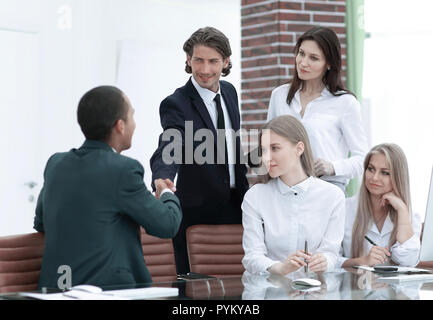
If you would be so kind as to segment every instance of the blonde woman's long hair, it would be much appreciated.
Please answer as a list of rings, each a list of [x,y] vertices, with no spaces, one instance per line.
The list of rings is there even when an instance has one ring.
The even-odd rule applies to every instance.
[[[355,222],[354,223],[352,235],[352,257],[359,257],[365,255],[364,248],[364,237],[370,224],[374,222],[370,194],[365,184],[365,174],[370,162],[370,158],[375,154],[383,154],[389,167],[390,175],[393,191],[406,205],[411,214],[411,203],[408,166],[406,157],[403,151],[398,145],[390,143],[385,143],[374,146],[366,156],[364,162],[364,172],[362,182],[359,193],[359,198]],[[394,225],[389,242],[390,248],[396,241],[398,218],[397,212],[389,204],[389,212],[390,218]]]
[[[294,117],[289,115],[283,115],[275,118],[264,125],[261,129],[259,135],[259,154],[261,157],[261,140],[263,131],[267,129],[272,131],[276,134],[285,138],[295,145],[299,142],[303,142],[304,146],[304,150],[300,157],[301,164],[304,171],[307,176],[315,176],[313,155],[308,135],[306,130],[300,121]],[[272,179],[268,173],[260,179],[260,182],[265,183]]]

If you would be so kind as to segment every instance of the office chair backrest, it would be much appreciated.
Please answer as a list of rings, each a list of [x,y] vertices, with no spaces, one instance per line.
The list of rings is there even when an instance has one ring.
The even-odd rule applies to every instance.
[[[171,239],[163,239],[152,236],[146,233],[142,227],[141,230],[141,242],[143,251],[143,255],[148,269],[152,277],[152,282],[175,281],[177,278],[174,254],[173,244]]]
[[[37,290],[43,254],[45,247],[45,238],[43,233],[32,233],[0,237],[0,293]],[[177,277],[174,259],[174,251],[171,239],[161,239],[148,235],[141,227],[141,242],[145,261],[152,276],[153,282],[168,281],[175,281]]]
[[[243,228],[241,224],[236,224],[230,225],[195,225],[188,228],[186,232],[187,245],[191,272],[194,272],[219,277],[241,276],[244,272],[244,268],[242,264],[242,259],[244,255],[244,251],[242,245],[242,240]]]
[[[3,293],[9,292],[28,291],[36,290],[41,269],[42,258],[45,246],[44,233],[32,233],[28,234],[16,235],[0,237],[0,292]]]

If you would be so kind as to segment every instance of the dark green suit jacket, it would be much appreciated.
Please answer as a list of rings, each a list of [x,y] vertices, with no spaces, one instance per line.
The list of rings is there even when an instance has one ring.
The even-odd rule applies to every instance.
[[[143,226],[147,233],[162,238],[170,238],[175,236],[178,230],[182,215],[178,198],[171,193],[165,192],[159,201],[149,192],[143,181],[144,169],[138,161],[116,153],[110,146],[103,142],[87,139],[81,148],[62,153],[56,153],[48,160],[44,174],[44,184],[38,199],[34,227],[37,231],[45,233],[45,246],[39,283],[39,287],[57,288],[59,279],[64,273],[58,273],[59,266],[66,265],[70,267],[72,272],[72,285],[89,284],[100,286],[117,285],[132,285],[139,283],[151,282],[151,277],[145,265],[139,234],[139,225]]]

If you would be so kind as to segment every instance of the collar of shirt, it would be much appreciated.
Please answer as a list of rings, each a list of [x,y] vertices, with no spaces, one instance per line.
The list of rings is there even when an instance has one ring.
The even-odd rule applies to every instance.
[[[302,88],[301,88],[297,90],[294,96],[294,100],[295,99],[297,103],[295,109],[298,113],[300,112],[302,107],[301,105],[300,96],[300,92]],[[318,98],[317,98],[312,101],[314,101],[322,99],[324,97],[331,96],[332,94],[328,89],[326,86],[322,89],[321,94]],[[293,105],[295,104],[290,104]],[[299,110],[296,110],[297,109]]]
[[[308,177],[308,178],[294,186],[291,187],[286,184],[279,178],[277,178],[277,184],[279,192],[284,195],[291,194],[292,194],[296,195],[301,194],[307,191],[310,185],[312,178],[313,177]]]
[[[204,88],[201,87],[196,81],[192,75],[191,79],[194,86],[198,92],[203,101],[207,104],[213,103],[213,101],[216,95],[219,94],[221,95],[221,89],[220,84],[218,90],[216,93],[208,89]]]
[[[372,219],[371,224],[368,230],[378,235],[380,235],[382,236],[392,232],[394,225],[390,218],[390,217],[389,213],[388,213],[381,231],[380,233],[376,225]]]

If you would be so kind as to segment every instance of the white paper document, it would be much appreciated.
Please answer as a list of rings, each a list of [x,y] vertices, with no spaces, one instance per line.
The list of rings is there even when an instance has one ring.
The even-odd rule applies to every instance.
[[[33,298],[41,300],[128,300],[151,299],[167,297],[178,296],[179,292],[178,288],[150,287],[148,288],[129,289],[121,290],[114,290],[104,291],[97,293],[86,292],[79,290],[72,290],[59,293],[53,293],[47,294],[24,292],[19,293],[20,296]]]
[[[179,288],[155,287],[150,287],[148,288],[129,289],[121,290],[116,290],[104,291],[105,294],[129,299],[133,300],[144,299],[149,299],[167,297],[178,296],[179,292]]]
[[[362,266],[356,266],[353,268],[365,270],[368,271],[374,271],[374,268],[369,266],[364,266],[360,265]]]
[[[431,270],[410,267],[394,266],[398,268],[398,270],[394,272],[401,273],[414,272],[412,273],[421,272],[431,272]],[[375,272],[374,267],[366,266],[356,266],[357,269],[360,269]],[[392,267],[394,267],[393,265]]]
[[[29,297],[41,300],[131,300],[123,297],[117,297],[113,295],[109,295],[102,293],[93,293],[85,292],[77,290],[71,290],[60,293],[43,294],[35,293],[27,293],[25,292],[19,293],[20,296]]]
[[[70,290],[72,291],[68,291],[60,293],[43,294],[35,293],[27,293],[25,292],[19,293],[20,296],[29,297],[41,300],[120,300],[128,300],[130,299],[120,298],[110,295],[106,295],[102,293],[95,293],[81,292],[74,290]]]
[[[402,274],[400,275],[388,277],[381,277],[377,279],[377,280],[385,282],[398,283],[415,281],[424,282],[433,282],[433,274],[412,274],[410,275]]]

